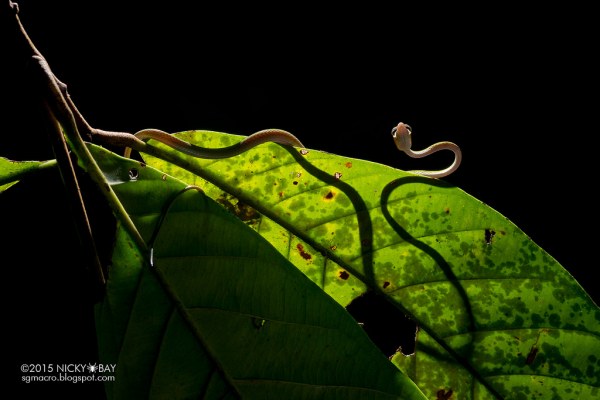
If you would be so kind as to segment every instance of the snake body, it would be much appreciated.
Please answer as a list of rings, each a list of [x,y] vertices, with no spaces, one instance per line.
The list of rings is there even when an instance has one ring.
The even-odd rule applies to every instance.
[[[228,147],[218,148],[208,148],[197,146],[182,140],[161,130],[155,129],[145,129],[138,132],[134,135],[138,140],[146,141],[153,139],[181,152],[195,157],[209,159],[219,159],[232,157],[247,151],[256,146],[268,142],[274,142],[279,144],[300,147],[304,147],[300,141],[292,134],[286,131],[278,129],[267,129],[259,131],[249,136],[240,142]],[[125,157],[130,157],[131,152],[131,148],[125,148]]]
[[[143,141],[155,140],[181,152],[195,157],[209,159],[219,159],[233,157],[249,150],[258,145],[268,142],[272,142],[284,145],[299,147],[304,147],[300,141],[292,134],[286,131],[278,129],[267,129],[259,131],[249,136],[240,142],[228,147],[218,148],[207,148],[194,145],[158,129],[144,129],[135,134],[136,139]],[[433,178],[441,178],[447,176],[456,170],[460,165],[462,158],[461,150],[457,145],[451,142],[443,141],[430,146],[423,150],[417,151],[412,150],[412,128],[407,124],[401,122],[392,129],[392,135],[397,148],[413,158],[421,158],[442,150],[451,150],[455,156],[453,163],[447,168],[435,171],[421,170],[414,170],[409,172]],[[130,157],[131,148],[125,148],[125,157]]]
[[[453,163],[449,167],[442,170],[431,171],[419,170],[407,171],[409,172],[433,178],[441,178],[447,176],[456,170],[460,165],[462,158],[462,154],[460,148],[454,143],[446,141],[436,143],[423,150],[417,151],[412,151],[412,138],[411,140],[412,129],[410,125],[400,122],[397,126],[392,129],[392,135],[397,148],[413,158],[421,158],[441,150],[449,150],[453,152],[455,156]]]

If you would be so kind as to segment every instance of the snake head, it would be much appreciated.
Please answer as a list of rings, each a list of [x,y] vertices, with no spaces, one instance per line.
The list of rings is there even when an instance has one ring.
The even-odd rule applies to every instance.
[[[397,126],[392,129],[392,135],[397,148],[401,151],[411,150],[412,142],[411,137],[412,129],[410,125],[400,122]]]

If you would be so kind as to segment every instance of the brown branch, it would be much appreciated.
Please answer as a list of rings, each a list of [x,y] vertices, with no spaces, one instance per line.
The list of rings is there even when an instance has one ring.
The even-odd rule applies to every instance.
[[[94,292],[94,298],[99,299],[105,286],[106,282],[104,271],[100,260],[91,226],[82,195],[74,166],[69,154],[69,150],[64,138],[60,124],[54,116],[48,103],[46,103],[46,108],[48,112],[49,118],[53,125],[53,129],[54,133],[51,137],[52,146],[67,193],[67,198],[70,203],[71,209],[73,213],[77,231],[83,250],[83,254],[88,256],[88,262],[95,277],[96,289]]]
[[[129,147],[142,152],[146,147],[145,143],[134,136],[130,133],[109,131],[93,128],[86,120],[76,106],[68,92],[66,84],[61,81],[47,68],[47,72],[52,78],[62,94],[61,99],[69,110],[80,135],[84,135],[86,140],[100,143],[104,145],[122,147]],[[24,57],[28,58],[33,57],[38,57],[45,60],[42,54],[36,47],[27,33],[18,16],[19,8],[17,3],[8,0],[7,7],[7,11],[14,14],[13,20],[16,25],[16,30],[21,34],[17,36],[20,50]]]
[[[104,271],[100,262],[87,212],[78,181],[76,167],[71,158],[71,150],[81,165],[95,182],[105,196],[118,219],[130,233],[140,248],[145,250],[145,243],[105,179],[101,171],[82,140],[81,133],[85,135],[87,139],[98,138],[105,144],[125,146],[140,150],[146,147],[145,143],[136,138],[132,134],[121,132],[109,132],[92,128],[78,110],[68,94],[67,86],[56,77],[41,52],[37,49],[27,33],[18,16],[18,5],[10,0],[7,7],[13,15],[12,22],[16,31],[17,49],[19,56],[35,60],[34,78],[38,81],[53,130],[51,137],[52,145],[68,195],[79,236],[96,278],[98,293],[105,287]]]
[[[83,199],[75,168],[70,156],[70,152],[63,133],[63,121],[68,121],[74,119],[65,105],[56,81],[45,59],[38,52],[32,58],[37,60],[45,76],[43,78],[49,77],[50,87],[46,87],[44,100],[53,128],[53,134],[51,138],[52,145],[63,181],[67,192],[77,229],[85,255],[87,255],[92,272],[95,276],[96,286],[96,296],[100,295],[106,283],[104,272],[96,246],[84,200]]]

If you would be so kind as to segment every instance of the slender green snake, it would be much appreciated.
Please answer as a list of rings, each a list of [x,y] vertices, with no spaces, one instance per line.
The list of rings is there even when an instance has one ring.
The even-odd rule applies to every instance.
[[[446,141],[439,142],[432,145],[423,150],[417,151],[411,150],[412,144],[411,133],[412,135],[412,128],[407,124],[400,122],[397,126],[392,129],[392,136],[397,148],[413,158],[421,158],[441,150],[449,150],[453,152],[455,156],[453,163],[447,168],[440,170],[431,171],[421,170],[417,170],[407,171],[409,172],[433,178],[441,178],[447,176],[455,171],[460,165],[462,158],[462,154],[460,148],[454,143]]]
[[[230,146],[221,148],[207,148],[194,145],[158,129],[145,129],[138,132],[134,135],[138,139],[144,141],[152,139],[160,142],[174,149],[195,157],[209,159],[219,159],[232,157],[247,151],[256,146],[268,142],[274,142],[279,144],[305,148],[301,142],[292,134],[286,131],[278,129],[267,129],[259,131],[247,137],[240,142]],[[123,155],[129,159],[131,152],[131,148],[127,147]]]

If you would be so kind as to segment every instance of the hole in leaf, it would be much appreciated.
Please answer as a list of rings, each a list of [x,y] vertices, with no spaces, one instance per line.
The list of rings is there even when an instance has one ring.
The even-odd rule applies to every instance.
[[[445,389],[441,389],[437,391],[436,396],[436,400],[447,400],[451,399],[451,397],[453,393],[453,392],[450,388],[447,392]]]
[[[130,180],[137,180],[139,176],[139,171],[135,168],[131,168],[128,172]]]
[[[490,245],[492,243],[493,237],[494,237],[496,233],[495,231],[488,228],[489,229],[485,229],[485,240],[486,244]]]
[[[408,318],[398,309],[382,296],[369,291],[364,295],[357,298],[347,306],[347,310],[358,322],[363,324],[363,328],[369,337],[387,357],[391,356],[401,348],[403,354],[408,355],[414,353],[415,346],[416,324]]]
[[[251,317],[252,323],[255,329],[260,330],[265,326],[266,322],[266,320],[261,318],[255,317]]]

